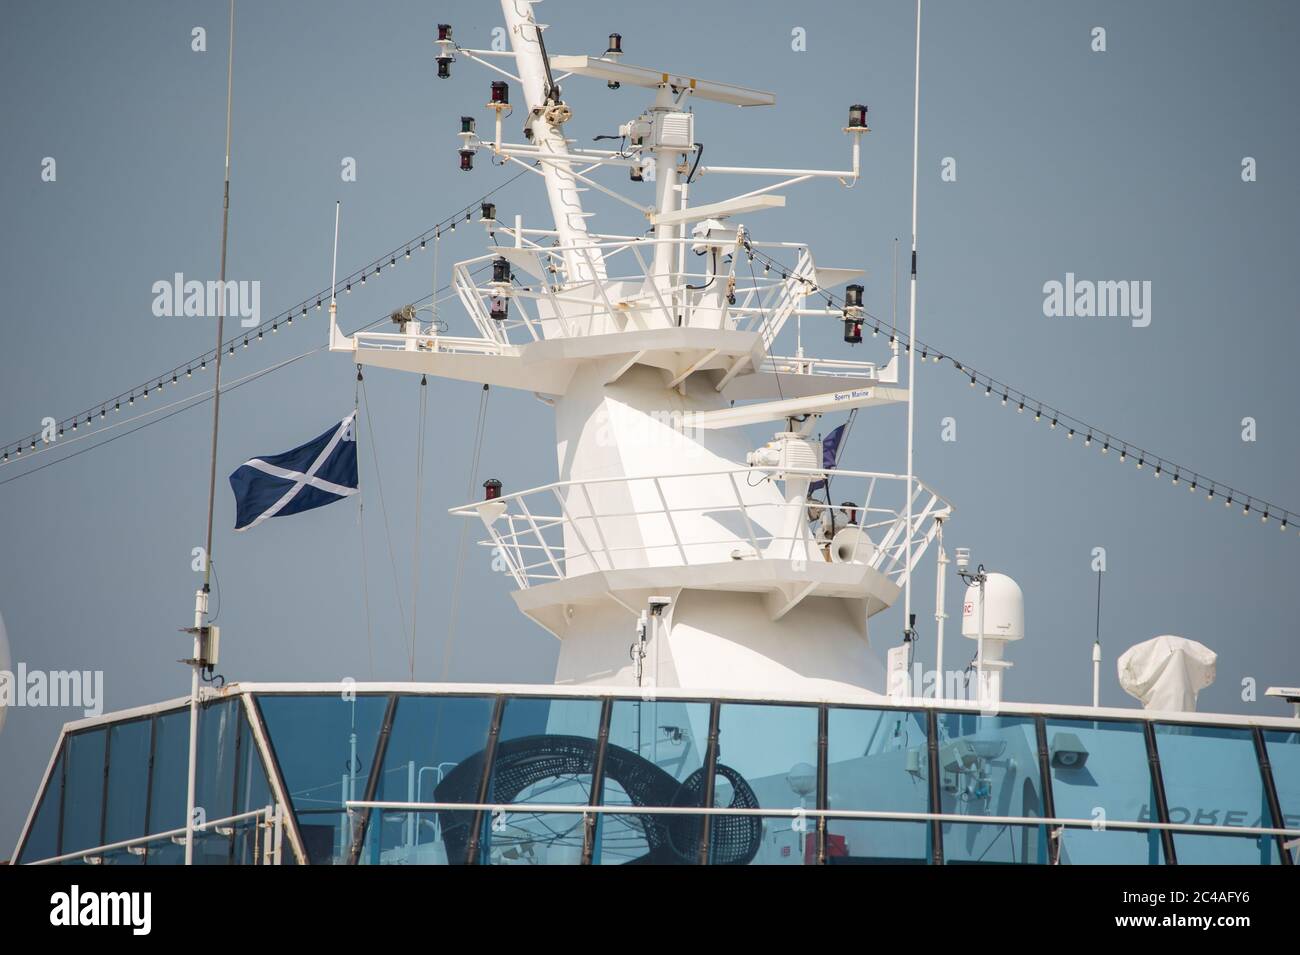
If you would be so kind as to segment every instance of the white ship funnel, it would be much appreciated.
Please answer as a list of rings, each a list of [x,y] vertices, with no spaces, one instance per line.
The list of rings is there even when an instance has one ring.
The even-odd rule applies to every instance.
[[[1141,701],[1146,710],[1185,712],[1195,711],[1198,693],[1212,684],[1215,678],[1217,655],[1203,644],[1180,636],[1162,635],[1131,647],[1121,655],[1117,663],[1119,683],[1128,694]]]

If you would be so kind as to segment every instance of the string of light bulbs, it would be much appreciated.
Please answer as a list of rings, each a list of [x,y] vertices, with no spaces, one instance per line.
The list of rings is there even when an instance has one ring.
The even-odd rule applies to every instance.
[[[92,443],[0,480],[0,487],[114,442],[119,438],[132,434],[211,401],[213,393],[204,391],[179,398],[171,402],[128,417],[117,418],[94,431],[66,439],[58,444],[58,450],[64,450],[84,440],[91,439]],[[281,370],[297,362],[326,350],[328,345],[321,345],[228,382],[223,382],[221,389],[222,395]],[[418,306],[427,300],[442,301],[456,296],[451,294],[440,299],[436,296],[452,287],[448,284],[412,303]],[[347,333],[351,335],[368,330],[390,319],[390,315],[386,314]],[[470,275],[479,275],[491,266],[484,265],[472,271]],[[110,437],[105,436],[135,422],[140,423]],[[29,460],[31,456],[24,456],[23,460]]]
[[[0,466],[52,449],[65,433],[95,427],[96,421],[105,422],[109,415],[120,413],[124,404],[129,408],[164,389],[207,369],[210,362],[215,363],[218,350],[214,347],[160,375],[150,377],[140,384],[90,406],[77,414],[55,421],[53,438],[46,438],[44,429],[35,431],[23,438],[0,446]],[[482,210],[487,200],[529,172],[531,168],[520,171],[499,185],[422,232],[339,280],[336,288],[345,295],[350,293],[354,285],[363,285],[381,275],[385,267],[391,269],[426,248],[431,241],[436,245],[444,234],[454,232],[458,224],[471,221],[475,210]],[[238,349],[263,341],[267,334],[277,334],[281,325],[292,327],[296,318],[305,320],[313,308],[319,312],[329,303],[333,288],[327,287],[254,327],[239,332],[222,343],[227,358],[233,357]]]
[[[1199,472],[1087,422],[975,368],[918,338],[912,343],[907,333],[863,309],[863,325],[870,325],[873,337],[886,333],[892,345],[896,340],[907,352],[915,345],[922,361],[928,359],[935,364],[946,362],[968,379],[971,388],[983,387],[985,396],[998,398],[1003,407],[1014,405],[1018,414],[1031,413],[1036,422],[1047,421],[1050,430],[1059,430],[1070,440],[1080,437],[1084,447],[1098,446],[1104,456],[1116,451],[1119,461],[1135,460],[1136,470],[1149,470],[1154,477],[1168,476],[1173,486],[1185,485],[1190,492],[1204,491],[1207,501],[1221,501],[1225,507],[1240,506],[1244,516],[1258,515],[1264,525],[1274,520],[1282,531],[1300,527],[1300,515]],[[765,273],[774,270],[786,281],[794,271],[759,249],[746,247],[746,254],[763,262]],[[845,308],[844,299],[810,283],[810,295],[823,296],[829,308]]]

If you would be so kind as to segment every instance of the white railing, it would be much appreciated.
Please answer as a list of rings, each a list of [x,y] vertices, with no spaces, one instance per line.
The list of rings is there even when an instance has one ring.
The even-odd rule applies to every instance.
[[[408,802],[356,800],[346,803],[348,809],[377,809],[387,812],[417,813],[450,811],[457,812],[482,812],[494,815],[504,814],[641,816],[648,815],[703,817],[773,817],[902,822],[937,822],[956,825],[1023,826],[1098,830],[1097,818],[1026,816],[969,812],[950,812],[760,807],[603,805],[516,802],[512,803],[468,802]],[[1160,831],[1232,836],[1300,836],[1300,829],[1290,827],[1246,826],[1185,822],[1161,822],[1153,820],[1107,820],[1103,830],[1137,832]]]
[[[833,360],[814,358],[768,356],[763,359],[758,370],[762,372],[786,375],[807,375],[874,380],[879,379],[881,370],[876,363],[847,360]]]
[[[283,841],[284,815],[282,808],[275,804],[266,807],[196,824],[192,831],[197,835],[211,832],[228,838],[234,836],[241,825],[250,825],[253,829],[255,840],[253,849],[257,864],[281,865]],[[183,826],[176,828],[34,861],[31,865],[46,865],[65,864],[76,861],[94,865],[103,864],[105,856],[124,851],[132,855],[145,855],[153,843],[166,842],[184,846],[188,830]]]
[[[751,243],[755,247],[796,250],[797,261],[784,275],[755,268],[742,247],[729,257],[718,256],[716,273],[711,273],[708,262],[693,271],[685,265],[697,258],[689,249],[700,241],[693,238],[664,239],[592,236],[597,240],[578,246],[513,246],[456,264],[452,271],[455,291],[483,338],[503,346],[555,338],[682,325],[757,332],[768,347],[791,315],[839,315],[835,310],[802,309],[803,298],[816,291],[813,258],[806,248],[788,243]],[[608,274],[603,281],[561,282],[566,254],[573,251],[591,256],[599,250]],[[511,285],[481,284],[474,278],[500,254],[510,259],[513,279]],[[660,245],[670,246],[678,265],[670,276],[653,276],[654,250]],[[491,319],[493,298],[507,299],[507,319]],[[621,261],[629,266],[621,275],[615,271]]]
[[[358,350],[408,351],[420,351],[441,353],[496,356],[504,353],[505,346],[490,339],[457,337],[441,335],[431,329],[412,334],[397,332],[375,332],[359,331],[351,336]]]
[[[479,544],[491,548],[521,589],[592,572],[667,566],[691,566],[757,559],[815,562],[844,561],[868,565],[901,586],[935,534],[935,516],[946,517],[952,507],[919,480],[913,481],[912,524],[907,527],[905,475],[847,470],[784,469],[778,473],[794,480],[830,478],[834,508],[819,502],[787,501],[773,488],[761,488],[778,476],[777,468],[754,468],[710,472],[565,481],[451,509],[452,515],[481,517],[490,536]],[[847,554],[831,555],[832,533],[852,526],[862,532]],[[907,563],[909,536],[912,560]]]

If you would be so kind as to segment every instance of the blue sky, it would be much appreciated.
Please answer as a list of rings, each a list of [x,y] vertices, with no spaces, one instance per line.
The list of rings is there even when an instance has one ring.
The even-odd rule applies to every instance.
[[[1291,100],[1299,69],[1289,47],[1300,13],[1287,3],[927,3],[922,61],[920,337],[999,379],[1163,456],[1286,507],[1299,508],[1294,261],[1300,197],[1288,168],[1299,147]],[[8,297],[0,369],[0,441],[10,441],[157,375],[212,346],[210,320],[154,317],[152,283],[172,276],[215,277],[218,255],[225,91],[226,5],[205,2],[10,4],[0,46],[0,212],[6,225],[0,277]],[[1282,715],[1277,703],[1242,700],[1242,682],[1296,684],[1299,537],[1188,492],[988,399],[946,364],[918,375],[917,473],[957,505],[946,540],[1018,579],[1026,594],[1028,638],[1011,651],[1010,698],[1086,703],[1095,608],[1092,548],[1106,547],[1103,704],[1131,705],[1114,679],[1114,657],[1132,643],[1166,632],[1201,640],[1219,653],[1219,676],[1200,709]],[[434,79],[434,24],[451,21],[462,44],[490,45],[496,4],[385,2],[367,5],[295,2],[242,5],[237,19],[230,277],[260,281],[267,316],[328,285],[334,200],[344,202],[340,272],[370,261],[513,175],[482,160],[470,175],[456,170],[457,117],[483,111],[490,76],[466,62],[445,82]],[[714,163],[837,166],[848,158],[841,127],[850,102],[871,106],[862,182],[850,193],[828,184],[797,186],[787,207],[747,222],[758,237],[808,241],[822,264],[868,268],[867,307],[888,314],[892,239],[909,239],[913,17],[910,3],[747,4],[650,6],[552,0],[542,8],[551,52],[598,53],[617,29],[628,60],[774,90],[779,104],[761,113],[699,104],[697,131]],[[298,445],[352,410],[355,374],[344,358],[317,352],[223,399],[215,552],[227,679],[406,678],[410,648],[418,380],[372,371],[361,466],[367,493],[364,529],[351,502],[233,534],[234,506],[223,477],[248,457]],[[209,410],[186,412],[24,478],[28,464],[0,466],[0,603],[15,657],[30,668],[103,670],[109,710],[185,694],[184,637],[198,580],[190,560],[205,531]],[[466,500],[479,386],[430,381],[414,674],[436,680],[446,655],[452,679],[547,682],[557,653],[553,639],[517,614],[485,551],[471,550],[461,586],[459,628],[447,649],[459,527],[444,511]],[[555,479],[551,411],[530,395],[492,392],[481,469],[519,490]],[[0,846],[13,843],[61,723],[78,714],[50,708],[14,710],[0,738]],[[1152,323],[1045,317],[1042,285],[1070,273],[1086,279],[1151,281]],[[430,257],[416,257],[340,302],[349,329],[428,293],[436,281]],[[645,105],[640,92],[575,80],[566,85],[577,139],[610,132]],[[842,464],[862,469],[903,470],[903,411],[894,408],[860,416]],[[325,324],[315,315],[236,355],[226,374],[236,378],[320,346]],[[542,190],[520,181],[495,197],[501,215],[546,220]],[[835,326],[805,329],[805,345],[827,357],[885,358],[884,348],[846,349]],[[442,244],[440,286],[452,260],[482,254],[483,232],[469,228]],[[916,596],[923,660],[933,657],[932,596],[925,569]],[[588,193],[597,229],[635,229],[634,215]],[[872,619],[878,648],[895,643],[901,612]],[[168,402],[211,386],[200,374],[157,397]],[[704,179],[691,200],[720,199],[728,183]],[[208,29],[208,53],[191,51],[193,27]],[[1256,158],[1258,181],[1242,182],[1242,157]],[[940,181],[943,158],[956,159],[957,181]],[[1091,51],[1095,26],[1106,28],[1107,52]],[[945,417],[956,419],[957,441],[939,440]],[[356,182],[340,180],[343,158],[356,159]],[[43,158],[56,158],[57,180],[41,181]],[[949,615],[958,615],[961,588],[949,582]],[[1257,441],[1241,440],[1244,417],[1256,419]],[[463,332],[460,308],[449,302],[443,316]],[[806,31],[807,51],[791,50],[793,29]],[[949,637],[948,665],[966,649]]]

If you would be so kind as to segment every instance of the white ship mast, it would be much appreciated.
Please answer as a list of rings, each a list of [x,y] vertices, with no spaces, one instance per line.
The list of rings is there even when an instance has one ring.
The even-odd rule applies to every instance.
[[[753,107],[773,105],[773,94],[623,62],[617,34],[605,56],[549,56],[529,0],[501,0],[513,52],[456,48],[449,27],[440,27],[440,75],[459,54],[520,83],[527,109],[524,143],[504,142],[503,125],[510,112],[508,83],[493,83],[494,139],[480,139],[473,119],[461,120],[461,168],[471,168],[477,151],[532,169],[545,179],[554,228],[504,227],[485,206],[484,219],[511,244],[453,266],[453,286],[479,334],[457,338],[407,320],[398,331],[342,336],[331,318],[331,346],[362,364],[537,392],[555,408],[558,482],[456,508],[452,512],[483,520],[490,545],[511,573],[518,608],[561,640],[557,683],[817,693],[883,691],[884,668],[868,641],[867,618],[893,604],[950,506],[921,483],[898,474],[824,469],[817,427],[822,414],[906,401],[898,380],[898,345],[886,363],[776,356],[772,349],[789,319],[844,322],[846,341],[861,340],[861,285],[849,285],[843,310],[820,306],[826,292],[862,274],[858,270],[821,268],[801,242],[765,240],[739,218],[786,204],[776,190],[819,178],[855,183],[867,108],[850,109],[851,167],[848,171],[701,165],[692,101]],[[621,127],[619,150],[575,149],[564,135],[573,110],[560,94],[557,73],[654,91],[652,104]],[[597,189],[638,212],[627,234],[589,233],[580,190]],[[758,176],[772,182],[720,202],[689,206],[691,180],[720,175]],[[655,205],[646,206],[593,177],[601,167],[627,168],[634,183],[654,177]],[[779,428],[771,441],[755,450],[742,428],[767,421]],[[809,498],[810,484],[830,478],[839,507],[830,508]],[[784,254],[795,264],[756,271]],[[517,76],[497,65],[513,60]]]

